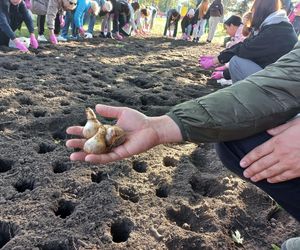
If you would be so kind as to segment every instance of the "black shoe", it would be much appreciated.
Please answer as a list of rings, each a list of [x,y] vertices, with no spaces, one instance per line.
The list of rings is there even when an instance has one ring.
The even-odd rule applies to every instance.
[[[106,38],[105,34],[103,33],[105,32],[100,32],[99,37],[102,38]]]
[[[210,40],[206,40],[207,43],[211,43],[211,41]]]
[[[114,39],[111,32],[109,32],[106,34],[106,38]]]

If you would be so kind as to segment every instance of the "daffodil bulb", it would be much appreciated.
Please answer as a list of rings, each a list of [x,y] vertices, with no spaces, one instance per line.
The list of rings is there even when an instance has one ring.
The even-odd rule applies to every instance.
[[[83,149],[84,151],[85,152],[89,154],[101,154],[106,152],[107,148],[105,140],[106,130],[107,129],[103,126],[100,126],[96,134],[85,142]]]
[[[92,137],[96,134],[98,130],[102,125],[97,119],[95,114],[91,108],[86,108],[85,112],[86,112],[87,119],[87,123],[85,125],[83,129],[83,134],[84,138],[88,139]]]
[[[125,142],[125,137],[126,135],[124,130],[118,126],[114,125],[116,126],[110,126],[106,128],[106,133],[105,138],[106,144],[109,148],[110,149],[114,147],[116,147],[120,145]]]

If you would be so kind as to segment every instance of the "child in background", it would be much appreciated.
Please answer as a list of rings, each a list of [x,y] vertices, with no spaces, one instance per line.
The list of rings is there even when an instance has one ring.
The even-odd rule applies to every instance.
[[[209,0],[202,0],[201,4],[200,4],[195,13],[194,19],[193,30],[193,42],[197,42],[198,43],[204,33],[205,28],[207,21],[208,16],[207,15]]]
[[[178,26],[178,22],[179,22],[181,16],[180,16],[179,12],[175,9],[170,9],[167,13],[167,18],[163,35],[166,36],[170,37],[173,36],[173,38],[176,38]],[[171,31],[173,27],[174,28],[173,33],[174,34],[170,34],[172,33]],[[168,36],[167,34],[168,32]]]
[[[189,40],[191,39],[191,35],[193,26],[193,20],[195,13],[194,9],[190,9],[187,13],[182,20],[181,24],[182,32],[182,39],[185,40]]]

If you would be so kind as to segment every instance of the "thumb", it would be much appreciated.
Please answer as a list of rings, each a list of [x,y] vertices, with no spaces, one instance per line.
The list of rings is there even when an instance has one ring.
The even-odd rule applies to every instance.
[[[287,129],[292,126],[293,123],[292,122],[288,122],[288,123],[283,124],[274,128],[267,130],[268,133],[273,136],[277,135],[281,133]]]
[[[96,112],[102,116],[104,117],[111,118],[119,118],[124,110],[124,107],[115,107],[106,105],[98,104],[96,106]]]

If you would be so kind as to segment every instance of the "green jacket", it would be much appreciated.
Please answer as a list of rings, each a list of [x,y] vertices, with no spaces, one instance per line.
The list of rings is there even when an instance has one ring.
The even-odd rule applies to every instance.
[[[225,88],[208,95],[176,105],[167,115],[171,117],[179,127],[184,140],[197,143],[202,142],[217,142],[241,139],[250,136],[281,124],[292,118],[300,112],[300,42],[298,42],[293,50],[281,58],[273,64],[241,81],[236,83],[230,87]]]

